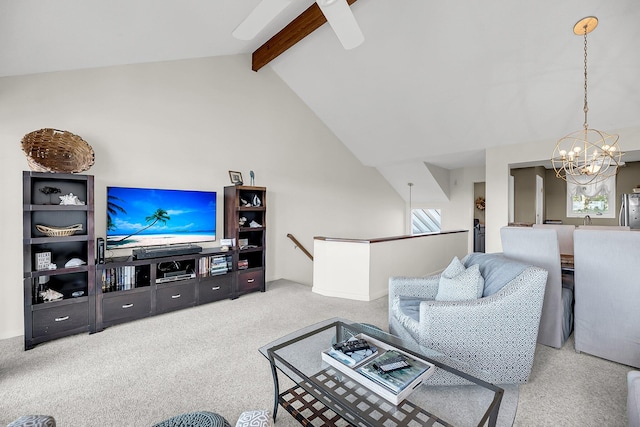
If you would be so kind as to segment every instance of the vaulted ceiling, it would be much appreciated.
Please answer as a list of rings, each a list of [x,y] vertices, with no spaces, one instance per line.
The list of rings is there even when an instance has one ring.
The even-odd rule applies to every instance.
[[[583,40],[571,31],[578,20],[592,14],[599,18],[598,28],[589,35],[589,116],[592,126],[604,130],[640,126],[640,3],[636,0],[537,0],[477,0],[450,2],[419,0],[358,0],[351,7],[366,40],[353,50],[344,50],[329,26],[324,25],[268,64],[364,164],[378,168],[395,187],[421,179],[437,182],[442,169],[484,164],[484,149],[501,145],[555,139],[579,128],[583,120]],[[0,0],[0,77],[45,72],[189,58],[252,53],[311,4],[313,0],[296,0],[251,42],[234,39],[231,33],[260,0],[55,0]]]

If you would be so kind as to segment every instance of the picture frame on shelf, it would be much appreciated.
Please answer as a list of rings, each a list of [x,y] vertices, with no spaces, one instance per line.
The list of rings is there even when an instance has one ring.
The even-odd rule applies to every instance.
[[[230,179],[232,184],[237,185],[241,185],[243,184],[243,180],[241,172],[235,171],[229,171],[229,173]]]
[[[51,261],[51,253],[50,251],[47,251],[43,252],[35,252],[36,270],[39,271],[46,270],[50,269]]]

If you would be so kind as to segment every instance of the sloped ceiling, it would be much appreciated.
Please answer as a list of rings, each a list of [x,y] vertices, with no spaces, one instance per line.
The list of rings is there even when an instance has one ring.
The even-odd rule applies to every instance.
[[[573,25],[584,16],[594,15],[600,18],[598,28],[589,35],[589,117],[591,126],[603,130],[640,126],[640,3],[636,0],[548,0],[532,1],[494,0],[455,2],[439,2],[420,0],[359,0],[351,6],[365,36],[365,43],[353,50],[344,50],[327,24],[269,64],[363,164],[378,168],[405,199],[408,182],[425,183],[426,198],[448,197],[427,165],[449,169],[484,164],[484,148],[547,139],[554,140],[583,125],[583,39],[572,32]],[[297,0],[253,41],[239,41],[230,36],[233,29],[258,4],[258,0],[60,0],[43,2],[39,0],[0,0],[0,77],[54,71],[187,58],[251,53],[310,4],[312,0]],[[436,186],[426,190],[427,181]]]

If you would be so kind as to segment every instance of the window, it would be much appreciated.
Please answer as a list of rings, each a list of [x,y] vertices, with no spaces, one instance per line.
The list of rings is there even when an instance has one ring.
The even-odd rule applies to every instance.
[[[616,184],[615,175],[602,182],[595,184],[585,184],[583,185],[567,182],[567,217],[583,217],[587,215],[603,218],[616,218],[615,205],[615,188]]]
[[[411,221],[412,223],[411,235],[433,232],[439,232],[441,229],[441,209],[412,209]]]

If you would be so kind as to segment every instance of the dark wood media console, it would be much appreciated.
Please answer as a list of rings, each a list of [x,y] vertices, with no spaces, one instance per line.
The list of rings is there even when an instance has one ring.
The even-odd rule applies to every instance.
[[[171,311],[230,298],[237,298],[237,278],[236,270],[238,251],[233,249],[226,251],[215,248],[193,254],[134,260],[132,256],[109,259],[106,263],[96,265],[96,331],[100,331],[109,326]]]

